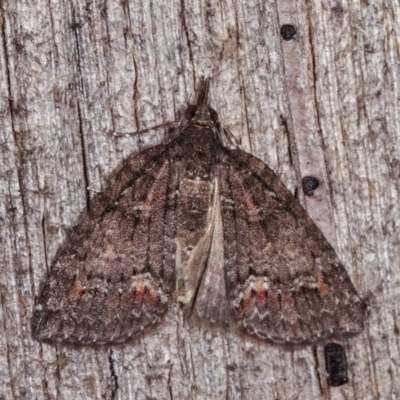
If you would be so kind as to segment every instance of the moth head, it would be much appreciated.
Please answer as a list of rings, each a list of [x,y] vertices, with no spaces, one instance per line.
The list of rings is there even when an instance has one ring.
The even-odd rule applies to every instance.
[[[201,125],[213,125],[218,122],[218,115],[216,111],[210,107],[207,106],[189,105],[185,112],[185,117],[187,120],[195,122]]]
[[[185,118],[190,121],[198,125],[209,127],[213,127],[218,121],[218,115],[215,110],[208,106],[208,99],[209,87],[210,79],[206,79],[201,82],[199,93],[197,100],[197,105],[189,105],[185,113]]]

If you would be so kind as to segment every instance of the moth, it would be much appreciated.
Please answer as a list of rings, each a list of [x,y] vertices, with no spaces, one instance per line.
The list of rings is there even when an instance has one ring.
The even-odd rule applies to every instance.
[[[169,142],[151,148],[129,158],[115,175],[108,188],[96,199],[90,212],[76,227],[67,243],[57,254],[47,281],[35,306],[32,324],[33,336],[39,340],[83,344],[110,344],[128,341],[160,323],[172,301],[177,301],[184,309],[187,316],[233,327],[238,331],[264,341],[279,343],[314,343],[333,336],[359,333],[363,327],[363,304],[343,266],[331,246],[299,203],[274,172],[260,160],[238,148],[228,148],[229,134],[219,122],[217,112],[208,105],[209,80],[202,80],[196,105],[190,105],[185,112],[185,119],[174,132]]]

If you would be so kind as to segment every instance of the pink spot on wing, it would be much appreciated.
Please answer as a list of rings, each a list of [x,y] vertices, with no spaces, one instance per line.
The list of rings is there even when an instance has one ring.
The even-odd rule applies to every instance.
[[[328,290],[328,286],[321,280],[323,279],[318,279],[317,283],[317,287],[318,291],[322,294],[326,293]]]
[[[76,280],[73,287],[71,288],[70,292],[70,296],[74,298],[80,297],[84,292],[84,288],[79,280]]]
[[[256,283],[255,294],[256,300],[259,305],[264,304],[267,298],[267,294],[264,288],[263,282],[260,280],[259,279]]]

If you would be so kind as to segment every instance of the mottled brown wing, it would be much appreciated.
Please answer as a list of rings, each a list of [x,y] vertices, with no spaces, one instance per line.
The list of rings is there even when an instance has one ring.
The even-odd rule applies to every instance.
[[[223,223],[226,290],[232,319],[244,332],[263,340],[284,343],[311,343],[334,335],[358,333],[363,328],[363,305],[344,268],[331,246],[295,198],[284,186],[274,172],[259,160],[240,150],[231,151],[226,149],[220,165],[222,219]]]
[[[113,179],[108,189],[95,201],[91,213],[76,227],[70,240],[56,258],[49,277],[35,308],[33,319],[33,335],[40,340],[87,344],[115,343],[125,341],[156,324],[167,311],[169,297],[174,279],[175,233],[175,218],[174,214],[177,188],[177,181],[170,147],[166,145],[153,148],[129,159]]]

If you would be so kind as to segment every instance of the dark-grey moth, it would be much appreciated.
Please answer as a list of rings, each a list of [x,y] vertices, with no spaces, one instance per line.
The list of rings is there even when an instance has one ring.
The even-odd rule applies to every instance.
[[[331,246],[292,194],[288,191],[274,172],[260,160],[239,149],[231,149],[224,145],[229,135],[219,122],[217,112],[208,106],[209,79],[201,83],[197,105],[187,107],[184,121],[174,132],[169,142],[149,149],[129,158],[114,176],[109,186],[94,202],[91,211],[74,230],[69,240],[57,254],[48,279],[36,304],[33,317],[33,335],[36,339],[58,342],[88,344],[108,344],[126,342],[160,323],[172,301],[180,302],[187,316],[230,326],[236,330],[264,341],[280,343],[314,343],[333,336],[359,333],[363,326],[363,305],[344,268]]]

